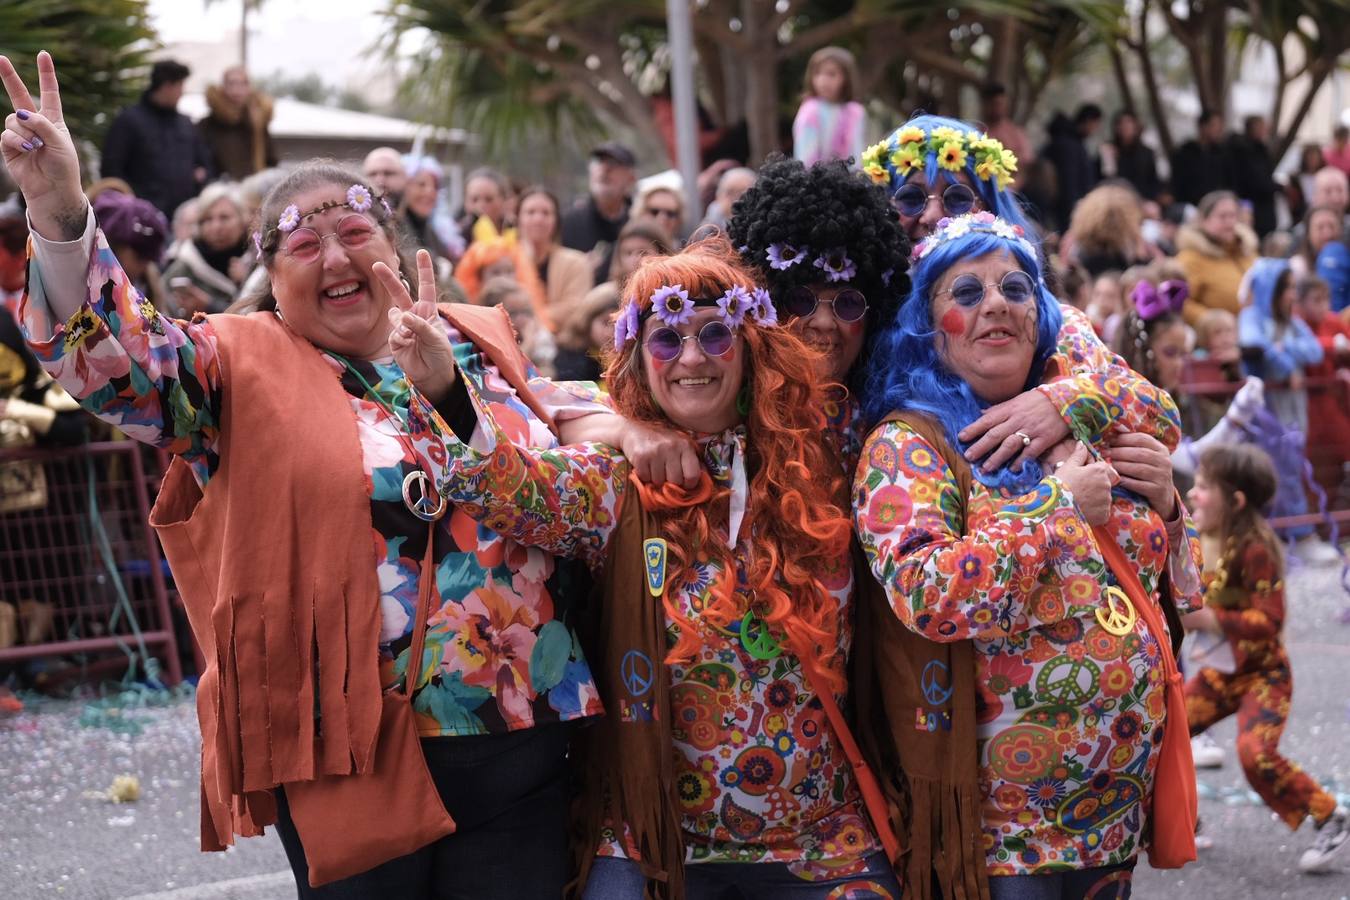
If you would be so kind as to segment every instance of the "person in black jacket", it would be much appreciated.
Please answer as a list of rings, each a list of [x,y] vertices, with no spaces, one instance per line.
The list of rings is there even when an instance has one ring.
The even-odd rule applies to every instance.
[[[1233,188],[1239,197],[1250,202],[1253,210],[1253,226],[1259,237],[1263,237],[1276,228],[1275,196],[1280,189],[1274,178],[1274,164],[1268,146],[1268,124],[1262,116],[1254,115],[1244,119],[1243,133],[1233,135],[1228,142],[1228,156],[1233,178]]]
[[[1094,186],[1096,179],[1096,167],[1087,150],[1086,142],[1100,126],[1103,111],[1096,104],[1088,103],[1080,106],[1072,120],[1058,112],[1047,128],[1051,138],[1040,156],[1054,169],[1057,187],[1054,208],[1056,227],[1060,230],[1067,230],[1074,205]]]
[[[1224,127],[1223,114],[1205,109],[1199,116],[1197,137],[1179,147],[1172,158],[1171,169],[1172,188],[1175,199],[1184,204],[1197,205],[1202,197],[1217,190],[1229,190],[1233,188],[1228,155],[1222,142]]]
[[[1112,139],[1100,148],[1098,160],[1098,177],[1102,179],[1119,178],[1132,185],[1140,197],[1146,200],[1156,200],[1161,188],[1154,151],[1142,142],[1140,124],[1136,115],[1131,110],[1121,110],[1114,115],[1112,126]]]
[[[195,196],[212,175],[211,153],[192,122],[176,110],[190,69],[174,60],[161,60],[152,66],[150,86],[139,102],[122,110],[110,126],[103,149],[102,176],[126,179],[138,196],[151,202],[170,219],[178,205]]]

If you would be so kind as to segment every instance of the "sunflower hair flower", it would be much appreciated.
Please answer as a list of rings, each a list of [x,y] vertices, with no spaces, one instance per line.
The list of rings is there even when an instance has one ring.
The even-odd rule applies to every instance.
[[[965,167],[967,159],[967,152],[958,141],[948,141],[939,148],[937,156],[938,163],[941,168],[953,172],[958,172]]]

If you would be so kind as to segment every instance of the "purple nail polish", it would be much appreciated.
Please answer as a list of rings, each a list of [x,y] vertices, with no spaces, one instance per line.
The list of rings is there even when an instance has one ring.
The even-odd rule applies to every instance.
[[[17,117],[21,120],[26,120],[30,117],[30,113],[26,110],[22,109],[18,109],[16,112]]]
[[[34,149],[39,149],[45,146],[45,144],[40,138],[35,136],[31,141],[31,143]]]
[[[34,149],[33,145],[26,141],[22,141],[21,144],[22,149],[26,152],[30,152]]]

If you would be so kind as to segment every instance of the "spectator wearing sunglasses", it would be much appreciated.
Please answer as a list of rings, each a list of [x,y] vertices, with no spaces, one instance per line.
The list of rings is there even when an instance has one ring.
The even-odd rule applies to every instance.
[[[678,247],[683,235],[685,213],[683,197],[678,190],[664,183],[642,189],[634,200],[630,219],[650,222],[663,232],[669,245]]]

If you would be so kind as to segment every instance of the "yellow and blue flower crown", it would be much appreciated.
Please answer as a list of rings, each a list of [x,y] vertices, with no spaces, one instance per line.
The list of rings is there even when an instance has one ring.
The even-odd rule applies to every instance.
[[[1017,170],[1017,157],[996,139],[975,131],[960,131],[946,126],[934,128],[930,134],[917,126],[903,126],[885,139],[867,148],[861,156],[862,170],[877,184],[888,185],[895,181],[904,181],[912,172],[924,170],[930,156],[934,157],[939,168],[955,173],[965,169],[973,158],[973,170],[978,179],[995,182],[999,190],[1006,190]]]

